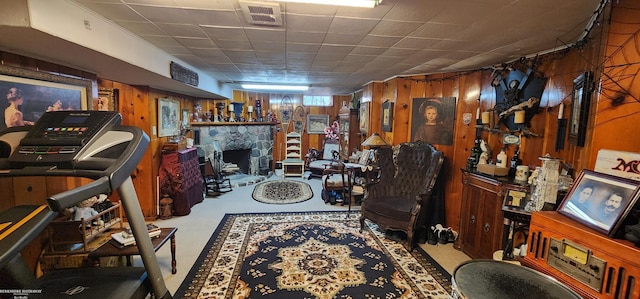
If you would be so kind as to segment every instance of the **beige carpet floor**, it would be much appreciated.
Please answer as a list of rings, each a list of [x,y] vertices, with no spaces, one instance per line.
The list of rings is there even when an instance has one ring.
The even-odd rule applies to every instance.
[[[319,211],[347,211],[347,206],[325,204],[320,195],[322,188],[320,179],[305,180],[299,177],[287,177],[286,180],[302,180],[310,184],[314,195],[311,199],[300,203],[281,205],[267,204],[258,202],[252,199],[253,185],[234,187],[234,190],[216,197],[207,197],[203,202],[193,206],[190,214],[165,220],[158,220],[153,223],[161,227],[177,227],[176,239],[177,273],[171,274],[170,246],[166,245],[157,252],[158,260],[169,291],[174,294],[189,271],[208,240],[226,213],[284,212]],[[438,245],[421,244],[420,246],[451,274],[457,265],[470,258],[458,250],[453,249],[452,244]],[[283,179],[281,176],[275,175],[268,180],[278,180]],[[134,261],[136,265],[142,265],[138,257]],[[359,206],[353,206],[354,213],[358,213]]]

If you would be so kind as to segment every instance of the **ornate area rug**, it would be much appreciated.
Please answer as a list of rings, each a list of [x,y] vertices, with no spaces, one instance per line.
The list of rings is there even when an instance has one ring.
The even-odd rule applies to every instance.
[[[274,180],[260,183],[254,189],[252,196],[256,201],[272,204],[286,204],[302,202],[308,200],[313,197],[313,193],[309,184],[304,182],[289,180]]]
[[[335,212],[309,212],[301,213],[243,214],[227,214],[218,227],[175,295],[176,298],[383,298],[451,298],[451,276],[419,247],[409,253],[401,243],[384,238],[384,232],[378,231],[377,226],[368,222],[363,234],[359,232],[358,213]]]

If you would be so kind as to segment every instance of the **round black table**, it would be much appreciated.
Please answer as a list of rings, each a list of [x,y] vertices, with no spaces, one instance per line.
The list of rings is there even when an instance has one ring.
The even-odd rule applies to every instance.
[[[476,299],[482,298],[493,299],[511,299],[515,298],[519,299],[532,298],[538,299],[555,298],[569,299],[570,298],[582,298],[572,290],[558,282],[556,279],[529,268],[514,264],[501,261],[480,259],[468,261],[457,266],[452,277],[453,298]]]

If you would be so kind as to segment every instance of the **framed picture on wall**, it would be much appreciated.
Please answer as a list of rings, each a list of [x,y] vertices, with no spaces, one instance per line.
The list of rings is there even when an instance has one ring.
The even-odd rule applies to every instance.
[[[414,141],[420,140],[426,143],[432,144],[453,145],[453,133],[456,101],[456,97],[443,97],[441,98],[414,98],[412,102],[411,115],[411,140]]]
[[[308,115],[307,116],[307,132],[310,134],[325,134],[325,128],[329,127],[329,115],[318,115],[310,114]]]
[[[98,91],[98,98],[94,99],[93,104],[93,109],[103,111],[117,111],[118,93],[118,89],[110,88],[100,88]]]
[[[362,136],[367,136],[369,132],[369,107],[370,103],[368,102],[362,102],[360,106],[359,114],[359,118],[360,132],[364,135]]]
[[[180,116],[179,118],[180,105],[179,101],[166,98],[158,98],[158,137],[176,136],[180,134]]]
[[[18,68],[0,65],[0,90],[5,100],[4,113],[0,113],[0,130],[5,128],[33,124],[47,111],[70,110],[86,110],[90,93],[91,95],[92,84],[90,80],[86,80],[66,77]]]
[[[591,72],[584,72],[577,77],[573,82],[573,88],[571,110],[569,122],[569,128],[568,141],[579,146],[584,146],[586,131],[589,115],[589,110],[592,87],[592,76]]]
[[[393,111],[394,103],[389,101],[390,100],[386,100],[382,105],[382,125],[381,127],[383,132],[392,132],[393,118]]]

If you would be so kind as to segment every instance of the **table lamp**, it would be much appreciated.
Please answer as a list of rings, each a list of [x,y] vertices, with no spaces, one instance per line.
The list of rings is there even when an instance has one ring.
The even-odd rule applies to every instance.
[[[389,144],[377,133],[373,133],[372,135],[365,140],[362,144],[362,146],[372,148],[387,146],[389,146]]]

